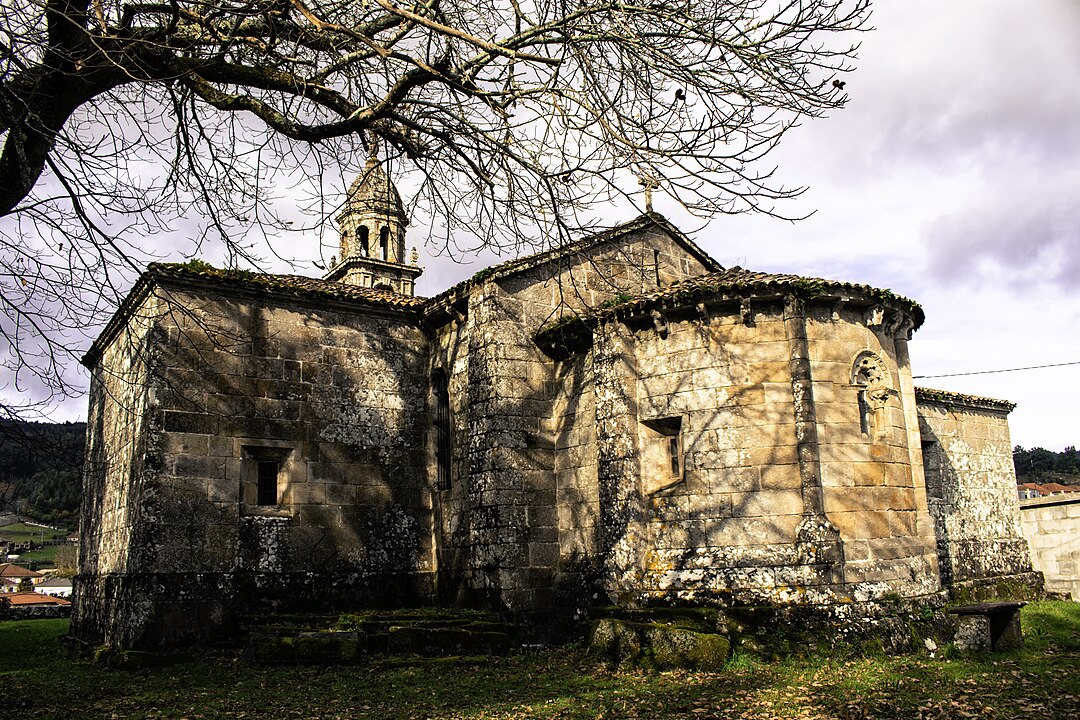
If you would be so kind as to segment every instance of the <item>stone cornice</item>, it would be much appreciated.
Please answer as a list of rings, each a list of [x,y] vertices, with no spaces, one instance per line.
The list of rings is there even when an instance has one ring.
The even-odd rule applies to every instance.
[[[950,407],[954,406],[974,409],[991,410],[1007,414],[1015,408],[1017,404],[1004,400],[920,387],[916,387],[915,391],[917,403],[927,403]]]
[[[618,298],[587,314],[567,317],[546,326],[536,334],[536,343],[552,355],[565,355],[591,336],[591,328],[610,319],[631,322],[639,318],[652,318],[656,312],[668,313],[691,309],[701,315],[711,312],[710,308],[730,307],[729,312],[739,314],[746,322],[753,304],[771,301],[785,302],[791,297],[808,304],[823,304],[835,314],[840,306],[849,305],[865,309],[867,327],[880,327],[883,332],[908,334],[922,324],[924,317],[921,307],[915,302],[886,290],[863,285],[790,275],[759,273],[736,267],[722,271],[688,279],[649,293]]]
[[[374,274],[376,270],[382,271],[388,275],[394,275],[398,277],[404,277],[414,280],[423,273],[423,269],[417,265],[410,265],[402,263],[389,261],[367,256],[354,256],[342,260],[321,278],[326,282],[337,282],[351,269],[355,268],[370,269]]]

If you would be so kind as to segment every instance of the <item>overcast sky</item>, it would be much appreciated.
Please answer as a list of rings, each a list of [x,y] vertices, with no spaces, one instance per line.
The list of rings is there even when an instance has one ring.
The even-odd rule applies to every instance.
[[[785,183],[811,189],[785,211],[793,215],[817,212],[796,224],[757,216],[722,217],[704,224],[659,201],[656,206],[723,264],[768,271],[791,272],[889,288],[922,304],[928,319],[910,344],[915,375],[937,375],[1080,361],[1080,29],[1080,0],[877,0],[871,20],[875,30],[864,35],[857,69],[845,78],[851,103],[832,117],[811,121],[790,134],[772,159]],[[920,385],[1007,399],[1018,404],[1011,417],[1013,443],[1059,450],[1080,440],[1080,364],[1052,369],[917,380]],[[431,296],[490,263],[489,257],[449,259],[425,256],[425,228],[412,227],[407,245],[420,245],[425,272],[417,292]],[[71,420],[85,415],[85,400],[64,406],[57,417]],[[318,258],[317,240],[312,240],[309,255],[304,260]]]

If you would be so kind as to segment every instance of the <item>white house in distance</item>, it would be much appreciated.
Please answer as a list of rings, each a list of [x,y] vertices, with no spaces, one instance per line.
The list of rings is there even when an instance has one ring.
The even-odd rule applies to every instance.
[[[71,578],[57,577],[49,577],[36,584],[33,590],[37,593],[53,597],[59,597],[66,598],[71,596],[73,587]]]

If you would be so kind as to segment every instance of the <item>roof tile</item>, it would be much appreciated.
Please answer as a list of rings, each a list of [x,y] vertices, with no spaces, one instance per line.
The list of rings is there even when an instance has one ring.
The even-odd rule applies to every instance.
[[[891,304],[910,312],[917,329],[925,319],[921,307],[914,301],[886,290],[870,286],[788,274],[776,274],[751,271],[737,266],[684,280],[643,294],[621,297],[583,316],[564,317],[542,328],[536,338],[543,344],[559,344],[553,333],[569,330],[570,325],[594,322],[607,317],[638,313],[653,305],[686,305],[711,296],[728,294],[741,296],[793,294],[805,298],[852,296],[860,299]]]
[[[0,594],[0,598],[7,599],[12,606],[41,605],[71,605],[70,601],[63,598],[40,594],[35,592],[17,592]]]
[[[944,404],[955,404],[1001,410],[1008,412],[1015,408],[1015,403],[1004,400],[973,395],[969,395],[951,391],[946,391],[920,387],[915,387],[916,401],[933,402]]]
[[[19,578],[26,577],[33,578],[42,577],[41,573],[10,563],[0,564],[0,577],[7,578]]]
[[[234,287],[256,290],[271,291],[301,296],[318,296],[340,300],[353,301],[402,309],[415,309],[424,305],[426,298],[407,296],[387,290],[371,288],[297,275],[266,274],[240,270],[224,270],[200,262],[196,263],[154,263],[149,266],[148,272],[157,277],[184,279],[223,281]]]
[[[866,285],[788,274],[757,272],[736,266],[724,270],[688,279],[630,299],[606,309],[605,312],[610,313],[621,307],[631,307],[671,299],[688,299],[693,295],[705,295],[719,292],[746,291],[757,293],[772,290],[810,297],[851,293],[905,306],[912,311],[917,328],[923,322],[922,309],[914,301],[886,290]]]

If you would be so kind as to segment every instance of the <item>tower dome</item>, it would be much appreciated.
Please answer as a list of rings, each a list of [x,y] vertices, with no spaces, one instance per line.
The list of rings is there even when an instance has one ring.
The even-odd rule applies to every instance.
[[[365,167],[349,187],[345,205],[338,218],[339,222],[343,216],[352,213],[375,213],[401,219],[407,225],[407,220],[400,194],[373,154],[367,161]]]
[[[405,235],[408,219],[399,193],[373,152],[367,160],[364,168],[348,188],[344,205],[336,218],[340,233],[340,260],[325,277],[348,284],[388,289],[402,294],[414,295],[414,279],[422,273],[414,261],[406,265],[405,248]]]

